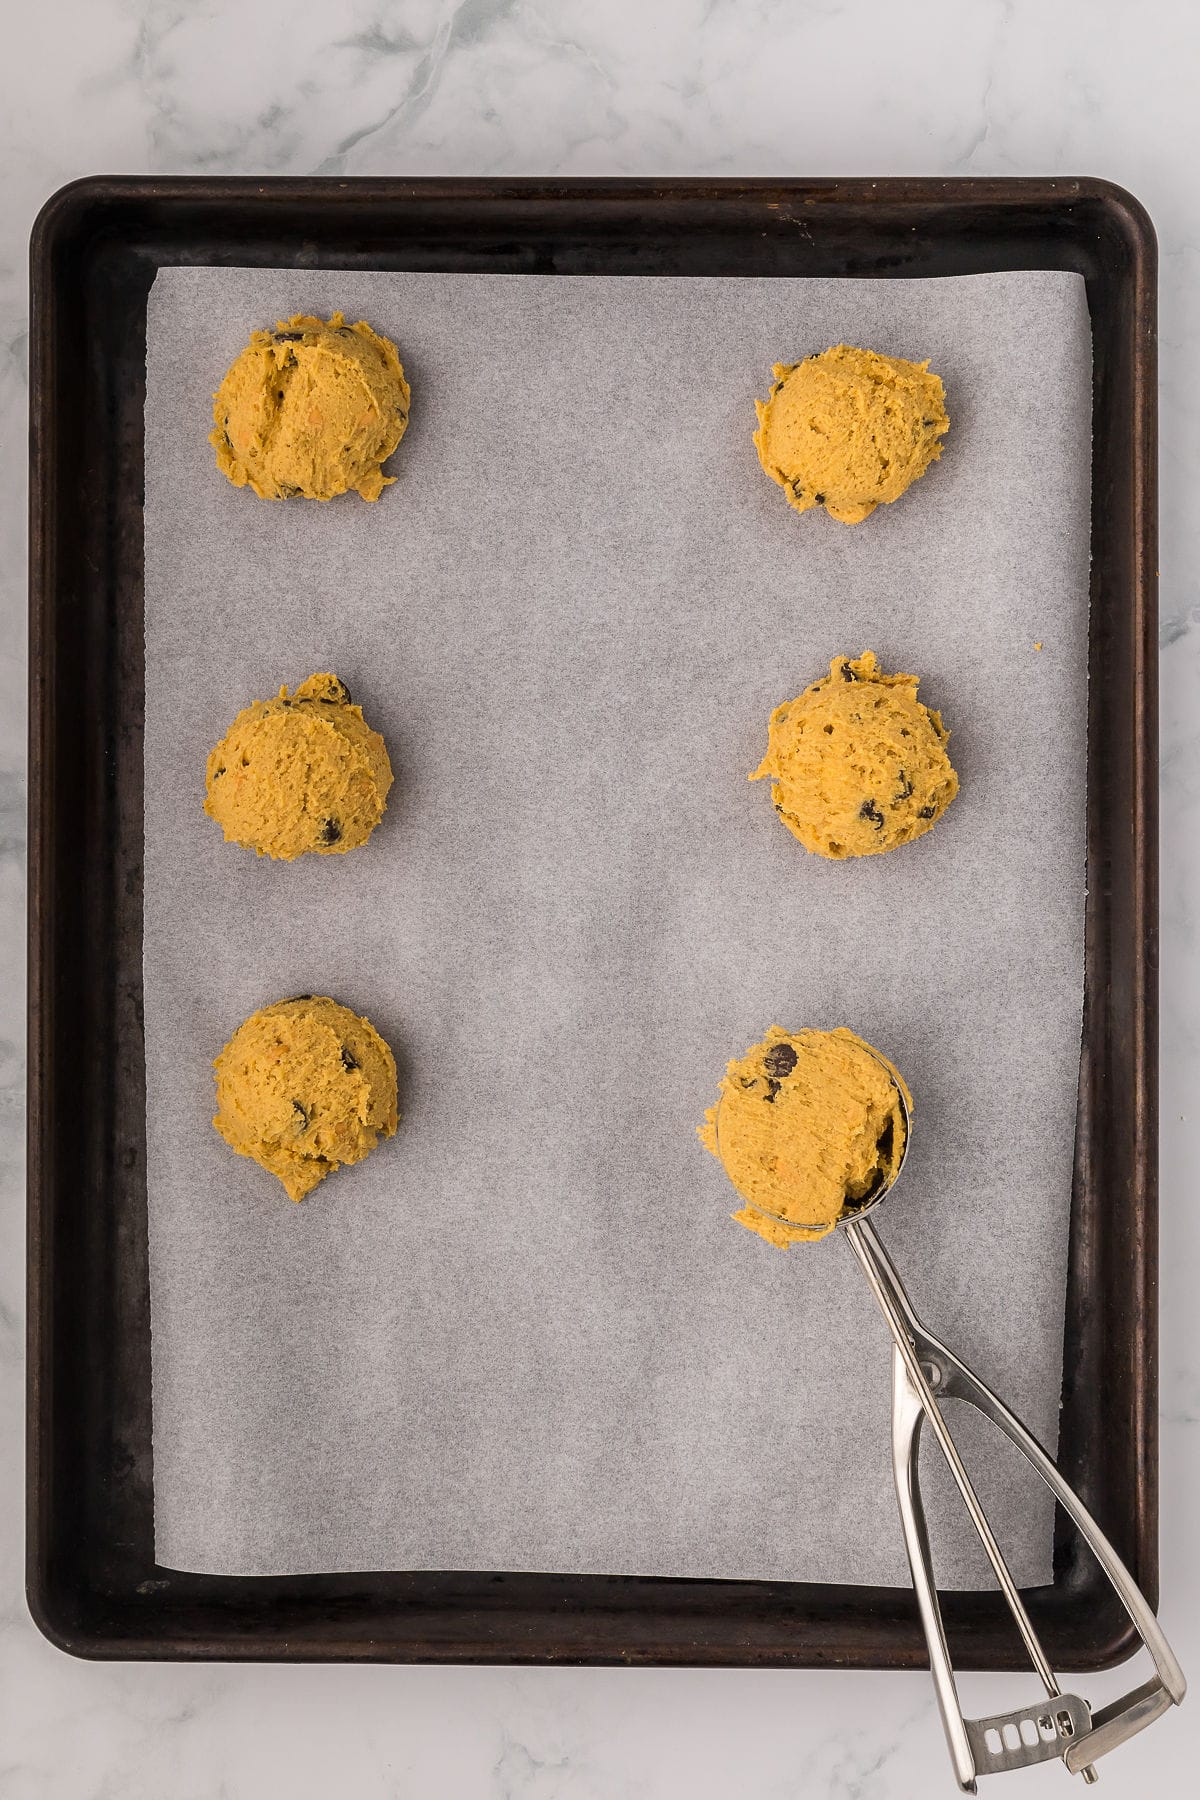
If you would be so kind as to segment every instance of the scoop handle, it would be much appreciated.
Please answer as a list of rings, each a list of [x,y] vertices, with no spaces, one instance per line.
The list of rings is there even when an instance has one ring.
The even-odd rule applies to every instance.
[[[928,1532],[919,1485],[918,1455],[921,1426],[927,1415],[922,1397],[910,1381],[901,1355],[893,1346],[892,1459],[898,1504],[911,1574],[929,1654],[931,1673],[956,1780],[962,1792],[976,1793],[976,1776],[1064,1756],[1069,1742],[1088,1733],[1093,1722],[1087,1704],[1075,1695],[1056,1693],[1039,1706],[983,1719],[965,1719],[959,1698],[934,1579]],[[1095,1781],[1095,1771],[1083,1769],[1084,1780]]]
[[[861,1219],[846,1224],[843,1228],[891,1330],[894,1345],[948,1465],[1031,1660],[1050,1698],[1057,1697],[1060,1689],[1012,1575],[943,1416],[922,1365],[922,1345],[932,1342],[912,1307],[899,1276],[869,1220]]]
[[[893,1335],[892,1458],[900,1514],[937,1695],[956,1777],[962,1790],[974,1793],[976,1774],[1001,1771],[1057,1756],[1088,1782],[1097,1778],[1092,1762],[1144,1728],[1185,1697],[1186,1679],[1149,1605],[1110,1541],[1035,1437],[978,1376],[923,1326],[885,1249],[870,1223],[863,1218],[843,1227]],[[1076,1695],[1062,1694],[951,1437],[937,1400],[951,1397],[975,1406],[1009,1437],[1069,1514],[1100,1564],[1155,1664],[1157,1680],[1146,1683],[1094,1715]],[[936,1592],[917,1469],[920,1428],[926,1419],[937,1437],[1028,1650],[1050,1698],[1050,1706],[968,1721],[962,1715]]]
[[[907,1302],[906,1322],[925,1381],[929,1399],[953,1398],[971,1404],[1001,1429],[1041,1477],[1073,1522],[1104,1571],[1155,1664],[1158,1677],[1171,1702],[1179,1705],[1186,1692],[1186,1678],[1148,1602],[1108,1537],[1035,1436],[975,1372],[926,1329]],[[869,1232],[881,1272],[899,1287],[899,1277],[874,1229],[864,1223],[858,1228]]]

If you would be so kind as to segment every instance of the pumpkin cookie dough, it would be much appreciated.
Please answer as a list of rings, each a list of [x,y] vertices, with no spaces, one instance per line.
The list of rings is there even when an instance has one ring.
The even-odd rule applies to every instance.
[[[332,673],[319,673],[302,683],[291,697],[285,685],[274,700],[255,701],[241,712],[208,757],[205,811],[221,825],[226,839],[276,859],[291,860],[305,853],[340,854],[365,843],[383,815],[393,778],[384,739],[368,726],[343,683]]]
[[[927,833],[956,796],[959,782],[945,749],[949,734],[938,713],[917,700],[918,676],[881,673],[871,651],[856,659],[834,657],[830,672],[770,715],[767,753],[749,780],[771,777],[774,807],[785,825],[810,852],[835,860],[884,852]]]
[[[800,513],[822,505],[830,516],[849,525],[866,519],[877,505],[895,502],[941,453],[940,439],[949,429],[942,381],[928,366],[840,344],[794,365],[774,365],[775,382],[767,402],[755,402],[759,423],[754,440],[764,471],[782,487],[790,504]]]
[[[911,1111],[910,1093],[892,1064],[848,1029],[787,1031],[772,1025],[762,1041],[728,1064],[718,1101],[698,1131],[702,1142],[719,1160],[746,1205],[731,1217],[779,1248],[828,1236],[844,1212],[895,1178],[905,1149],[905,1124],[897,1087]]]
[[[328,500],[351,490],[374,502],[394,477],[382,475],[381,466],[397,447],[409,421],[410,391],[395,345],[362,322],[348,326],[339,312],[326,321],[301,314],[280,322],[275,331],[257,330],[229,369],[213,399],[214,429],[210,435],[218,466],[236,487],[250,486],[259,497],[274,500],[299,497]]]
[[[214,1062],[217,1096],[216,1129],[235,1152],[252,1159],[278,1178],[292,1200],[299,1201],[340,1165],[360,1162],[382,1137],[390,1137],[397,1128],[397,1073],[392,1051],[366,1019],[326,996],[303,996],[275,1003],[249,1016]]]

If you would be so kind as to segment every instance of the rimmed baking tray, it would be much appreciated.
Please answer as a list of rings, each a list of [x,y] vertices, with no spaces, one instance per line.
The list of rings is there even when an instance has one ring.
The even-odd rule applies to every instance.
[[[1065,1334],[1060,1462],[1152,1598],[1157,1591],[1156,1142],[1156,690],[1155,241],[1148,218],[1129,194],[1096,180],[730,182],[95,179],[63,189],[40,214],[32,242],[31,761],[28,1600],[38,1624],[64,1650],[95,1657],[675,1663],[912,1667],[926,1659],[914,1602],[908,1589],[479,1572],[247,1578],[187,1575],[154,1566],[141,971],[143,720],[142,503],[146,301],[157,268],[182,263],[556,274],[922,277],[1034,268],[1075,270],[1086,277],[1094,355],[1085,990]],[[1059,1519],[1052,1584],[1026,1594],[1036,1624],[1058,1666],[1097,1669],[1129,1655],[1137,1640],[1073,1530]],[[960,1667],[1024,1667],[1023,1653],[998,1595],[947,1594],[950,1645]]]

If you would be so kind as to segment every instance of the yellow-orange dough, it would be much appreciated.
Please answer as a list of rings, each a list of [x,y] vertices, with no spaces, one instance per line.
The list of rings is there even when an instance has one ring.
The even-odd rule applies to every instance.
[[[905,1149],[905,1125],[897,1087],[911,1110],[911,1098],[900,1074],[888,1060],[847,1029],[789,1032],[772,1025],[761,1042],[728,1064],[717,1105],[710,1109],[698,1135],[720,1162],[746,1205],[731,1217],[779,1248],[827,1236],[845,1211],[894,1179]]]
[[[801,513],[822,505],[831,517],[850,525],[866,519],[877,505],[895,502],[941,453],[940,437],[949,429],[942,381],[923,364],[840,344],[795,364],[773,366],[774,385],[766,402],[755,402],[760,426],[753,437],[764,471],[782,487],[790,504]]]
[[[368,1021],[328,997],[303,996],[276,1003],[254,1013],[242,1024],[214,1062],[218,1106],[213,1125],[234,1151],[253,1160],[279,1179],[290,1198],[298,1202],[339,1165],[357,1163],[397,1127],[397,1074],[392,1051]]]
[[[208,757],[205,811],[222,826],[225,838],[275,859],[291,860],[307,852],[338,855],[365,843],[383,815],[393,778],[384,739],[369,727],[338,676],[320,672],[301,684],[291,697],[285,685],[274,700],[256,701],[240,712]]]
[[[785,825],[808,850],[833,860],[884,852],[927,833],[958,793],[958,780],[945,749],[949,734],[938,713],[917,700],[918,676],[881,673],[871,651],[856,659],[834,657],[829,674],[771,713],[767,753],[749,779],[771,778],[774,807]]]
[[[397,447],[409,421],[410,391],[395,345],[362,322],[348,326],[339,312],[326,321],[302,314],[280,322],[274,331],[256,330],[221,382],[213,403],[214,429],[210,435],[219,467],[236,487],[250,486],[260,497],[274,500],[299,497],[327,500],[351,490],[374,502],[394,477],[382,475],[381,465]]]

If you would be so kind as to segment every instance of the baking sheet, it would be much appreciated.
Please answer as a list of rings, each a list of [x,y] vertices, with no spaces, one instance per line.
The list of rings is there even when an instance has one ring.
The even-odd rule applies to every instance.
[[[916,1094],[916,1129],[903,1183],[879,1221],[920,1309],[1052,1446],[1056,1435],[1082,970],[1091,341],[1081,278],[1033,272],[921,282],[616,279],[177,269],[159,272],[149,307],[146,429],[146,759],[145,992],[157,1556],[168,1567],[243,1574],[382,1568],[495,1568],[905,1583],[887,1458],[888,1340],[859,1273],[839,1239],[783,1256],[728,1222],[733,1192],[693,1136],[724,1064],[772,1023],[852,1026],[898,1061]],[[221,480],[206,442],[210,393],[253,325],[336,306],[396,338],[413,386],[413,421],[380,504],[266,505]],[[947,717],[963,793],[931,836],[889,857],[833,866],[805,856],[745,776],[762,754],[767,714],[846,650],[921,673],[924,697]],[[316,990],[366,1011],[398,1051],[404,1119],[394,1140],[297,1207],[213,1133],[210,1059],[254,1006]],[[943,459],[903,502],[854,529],[791,511],[759,471],[749,436],[771,363],[843,339],[932,360],[946,382],[952,428]],[[387,819],[364,852],[275,866],[226,845],[201,811],[205,753],[247,699],[332,666],[387,737],[398,778]],[[1049,1579],[1052,1510],[1035,1477],[958,1407],[972,1470],[1022,1584]],[[984,1564],[929,1454],[930,1521],[943,1585],[985,1585]]]

